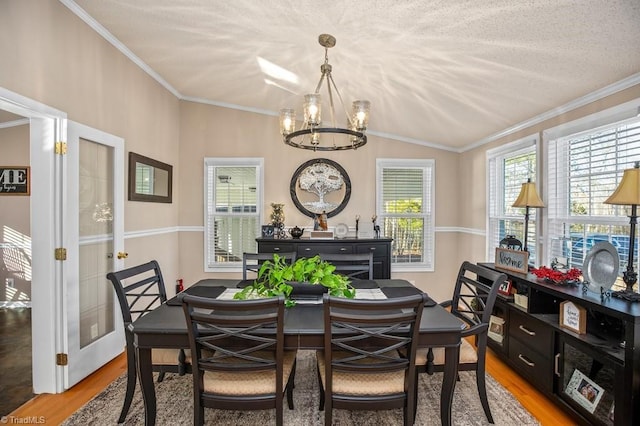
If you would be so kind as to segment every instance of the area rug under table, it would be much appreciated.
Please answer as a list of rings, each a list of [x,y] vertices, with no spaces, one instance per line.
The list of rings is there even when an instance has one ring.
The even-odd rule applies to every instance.
[[[319,394],[314,351],[299,351],[294,396],[294,410],[287,409],[285,399],[284,418],[285,425],[324,425],[324,412],[318,410]],[[193,420],[192,377],[167,374],[163,382],[156,384],[157,408],[157,425],[191,425]],[[101,393],[66,420],[65,425],[99,425],[116,424],[121,408],[126,387],[126,376],[120,376]],[[457,426],[476,425],[488,425],[478,397],[474,372],[460,372],[460,380],[456,385],[452,412],[453,424]],[[496,425],[522,426],[539,424],[520,404],[513,396],[491,377],[487,375],[487,392]],[[429,375],[420,374],[416,425],[440,425],[439,406],[442,374]],[[403,425],[402,410],[374,411],[356,411],[334,410],[333,423],[340,426]],[[275,410],[255,411],[230,411],[205,409],[205,424],[218,426],[229,425],[266,425],[275,424]],[[144,413],[140,390],[138,386],[125,425],[144,425]]]

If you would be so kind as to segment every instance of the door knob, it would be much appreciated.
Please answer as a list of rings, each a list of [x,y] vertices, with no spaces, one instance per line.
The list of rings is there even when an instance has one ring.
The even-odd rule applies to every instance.
[[[124,252],[118,252],[117,257],[119,259],[123,259],[128,257],[128,253]]]

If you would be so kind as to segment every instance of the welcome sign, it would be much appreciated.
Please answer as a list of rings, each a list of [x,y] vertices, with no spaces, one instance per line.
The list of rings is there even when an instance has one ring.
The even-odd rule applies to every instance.
[[[2,166],[0,169],[0,195],[30,195],[30,167],[26,166]]]

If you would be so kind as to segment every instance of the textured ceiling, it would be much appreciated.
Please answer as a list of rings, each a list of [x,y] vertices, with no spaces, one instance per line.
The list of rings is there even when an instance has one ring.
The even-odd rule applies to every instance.
[[[274,114],[282,107],[296,107],[300,118],[303,94],[315,91],[325,50],[316,42],[320,33],[334,34],[338,44],[328,51],[335,81],[347,106],[354,99],[367,99],[372,102],[370,133],[461,151],[520,123],[625,79],[640,80],[640,0],[444,0],[440,1],[356,0],[232,0],[61,0],[82,17],[79,7],[98,23],[148,67],[179,97]]]

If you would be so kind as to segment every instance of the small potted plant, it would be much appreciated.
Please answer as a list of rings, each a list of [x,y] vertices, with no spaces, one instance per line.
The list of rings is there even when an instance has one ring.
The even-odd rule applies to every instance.
[[[274,254],[273,260],[267,260],[260,267],[257,278],[253,283],[234,295],[234,299],[242,299],[273,297],[281,294],[285,296],[287,306],[295,306],[295,301],[291,300],[290,296],[295,285],[321,285],[326,287],[329,295],[350,298],[355,298],[355,289],[351,286],[349,278],[343,275],[335,273],[336,267],[330,263],[322,260],[318,255],[308,258],[299,258],[290,265],[280,255]]]

